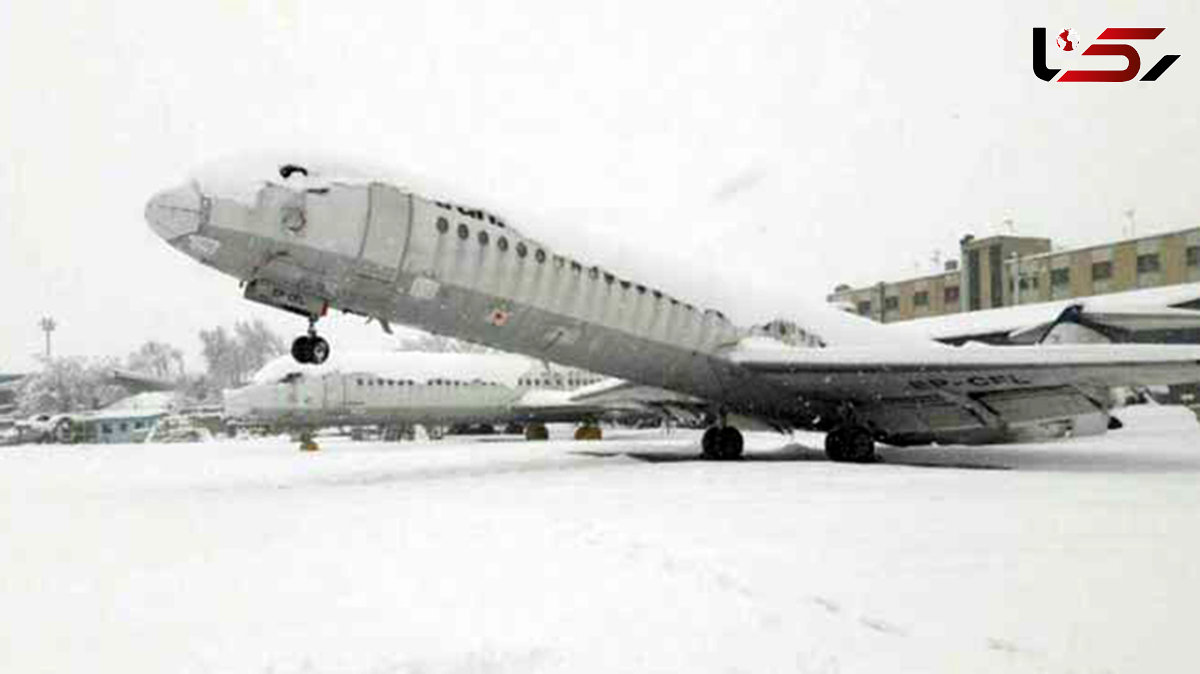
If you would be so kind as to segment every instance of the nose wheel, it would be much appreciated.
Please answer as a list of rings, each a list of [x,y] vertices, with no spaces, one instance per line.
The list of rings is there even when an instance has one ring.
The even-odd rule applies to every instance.
[[[298,363],[319,365],[326,362],[331,352],[331,348],[328,342],[316,334],[315,325],[310,325],[309,333],[296,338],[292,345],[291,352],[294,358]]]

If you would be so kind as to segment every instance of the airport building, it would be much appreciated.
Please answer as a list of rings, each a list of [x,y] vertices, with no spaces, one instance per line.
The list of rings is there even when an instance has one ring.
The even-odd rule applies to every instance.
[[[968,235],[960,241],[960,260],[948,261],[942,273],[857,288],[842,285],[826,298],[830,302],[882,322],[887,322],[1110,293],[1136,289],[1200,281],[1200,227],[1067,250],[1055,250],[1050,239],[1004,235],[978,238]]]

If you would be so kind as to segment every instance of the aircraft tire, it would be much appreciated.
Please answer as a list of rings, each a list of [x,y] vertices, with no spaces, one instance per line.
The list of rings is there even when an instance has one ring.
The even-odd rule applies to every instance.
[[[710,460],[736,460],[741,458],[744,448],[744,438],[737,428],[730,426],[721,427],[713,426],[706,430],[701,440],[702,456]]]
[[[702,456],[706,459],[715,460],[719,458],[718,445],[718,437],[720,433],[719,427],[713,426],[706,429],[701,439]]]
[[[331,348],[328,342],[324,338],[318,337],[312,337],[310,340],[310,346],[309,350],[310,358],[310,363],[319,365],[325,363],[331,352]]]
[[[875,450],[875,442],[869,431],[863,427],[851,426],[830,431],[826,436],[825,447],[826,454],[829,459],[836,462],[867,463],[872,462],[876,459]]]
[[[306,335],[302,335],[293,341],[291,349],[291,353],[295,361],[302,364],[308,364],[312,362],[313,353],[312,344],[312,339]]]
[[[63,418],[56,423],[53,432],[53,439],[55,442],[65,444],[70,442],[72,438],[72,421],[68,418]]]
[[[723,458],[727,460],[736,460],[742,457],[744,449],[744,437],[736,427],[728,426],[723,429],[721,435],[723,451]]]

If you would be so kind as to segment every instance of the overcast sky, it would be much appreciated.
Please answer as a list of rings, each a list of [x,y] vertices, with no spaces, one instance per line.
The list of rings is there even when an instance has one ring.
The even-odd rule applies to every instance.
[[[195,164],[250,150],[298,147],[369,157],[512,204],[567,229],[577,223],[669,253],[676,241],[711,247],[713,264],[757,265],[807,299],[818,301],[838,282],[861,284],[930,271],[935,250],[952,256],[963,233],[992,234],[1010,217],[1018,233],[1051,237],[1068,246],[1121,236],[1127,208],[1134,208],[1139,234],[1197,225],[1198,220],[1200,21],[1195,3],[972,3],[547,1],[529,0],[362,2],[69,3],[0,1],[0,372],[30,370],[41,347],[40,316],[57,318],[56,354],[124,355],[149,338],[173,342],[200,368],[198,329],[260,316],[288,338],[304,329],[301,319],[242,301],[235,280],[202,267],[157,240],[142,220],[145,201],[156,190],[179,181]],[[1144,70],[1166,52],[1183,56],[1157,83],[1046,84],[1030,72],[1031,27],[1072,28],[1087,41],[1107,26],[1166,26],[1160,39],[1140,45]],[[335,348],[386,348],[395,341],[351,316],[322,323]],[[1088,57],[1091,67],[1120,67],[1122,59]],[[1070,67],[1069,55],[1051,48],[1052,67]]]

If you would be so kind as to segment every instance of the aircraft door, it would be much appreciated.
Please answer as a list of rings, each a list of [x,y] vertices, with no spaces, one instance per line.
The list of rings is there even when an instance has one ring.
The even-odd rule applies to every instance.
[[[317,249],[349,258],[354,258],[359,254],[369,215],[368,191],[365,186],[335,184],[325,188],[307,190],[304,196],[304,216],[289,217],[287,209],[281,210],[283,227],[290,230],[304,244]]]
[[[358,267],[361,274],[390,282],[396,279],[411,227],[412,211],[411,196],[393,187],[378,183],[372,183],[369,190],[369,209]]]

